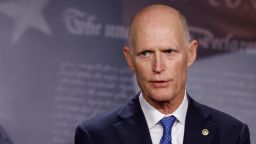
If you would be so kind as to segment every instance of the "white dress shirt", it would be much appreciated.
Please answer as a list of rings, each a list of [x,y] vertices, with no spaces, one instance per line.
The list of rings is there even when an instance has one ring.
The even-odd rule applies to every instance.
[[[176,117],[176,120],[172,128],[172,144],[183,144],[184,133],[185,127],[185,123],[186,115],[188,107],[188,101],[187,96],[185,91],[185,95],[183,100],[180,106],[171,114],[165,115],[160,112],[152,106],[146,101],[142,95],[142,93],[140,93],[139,99],[142,110],[145,116],[146,121],[150,132],[151,139],[153,144],[159,144],[162,136],[163,134],[163,129],[159,121],[164,117],[173,115],[174,116]]]

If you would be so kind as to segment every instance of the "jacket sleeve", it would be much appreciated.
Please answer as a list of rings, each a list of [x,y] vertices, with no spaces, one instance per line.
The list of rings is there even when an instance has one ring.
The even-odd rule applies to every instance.
[[[76,128],[75,135],[75,144],[93,144],[92,138],[91,137],[87,130],[82,127],[83,126],[79,126]]]
[[[245,124],[244,124],[241,130],[240,136],[238,144],[251,144],[250,139],[250,135],[248,126]]]

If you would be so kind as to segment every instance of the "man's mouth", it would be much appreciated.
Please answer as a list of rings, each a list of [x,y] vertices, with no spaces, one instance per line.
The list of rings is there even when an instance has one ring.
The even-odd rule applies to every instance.
[[[171,80],[151,80],[153,81],[149,81],[152,86],[156,88],[164,88],[169,86]]]

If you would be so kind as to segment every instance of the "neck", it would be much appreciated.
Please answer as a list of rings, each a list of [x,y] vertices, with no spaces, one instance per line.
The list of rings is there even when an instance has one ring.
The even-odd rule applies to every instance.
[[[160,112],[166,115],[173,113],[181,104],[184,98],[184,94],[185,92],[182,93],[182,94],[175,96],[171,99],[167,101],[156,101],[152,99],[147,98],[149,97],[144,97],[145,100],[152,106]]]

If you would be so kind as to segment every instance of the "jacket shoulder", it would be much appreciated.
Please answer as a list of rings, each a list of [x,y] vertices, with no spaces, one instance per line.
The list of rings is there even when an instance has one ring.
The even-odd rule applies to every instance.
[[[116,109],[115,109],[109,112],[103,113],[98,114],[96,115],[91,118],[90,118],[79,125],[81,127],[88,130],[105,129],[110,126],[118,120],[118,111],[120,111],[120,108]]]
[[[244,123],[231,115],[212,107],[202,104],[201,104],[194,100],[190,98],[190,101],[191,109],[202,116],[202,117],[206,119],[215,125],[222,131],[229,133],[229,132],[233,133],[234,132],[241,132],[244,128],[248,129],[248,126]]]
[[[117,114],[119,110],[120,109],[116,109],[116,110],[102,114],[97,114],[96,117],[94,117],[82,123],[76,127],[75,136],[75,144],[82,144],[87,143],[89,144],[96,143],[94,144],[103,143],[109,144],[118,141],[117,137],[115,137],[115,133],[113,129],[112,128],[113,123],[115,123],[116,122],[118,118]]]

